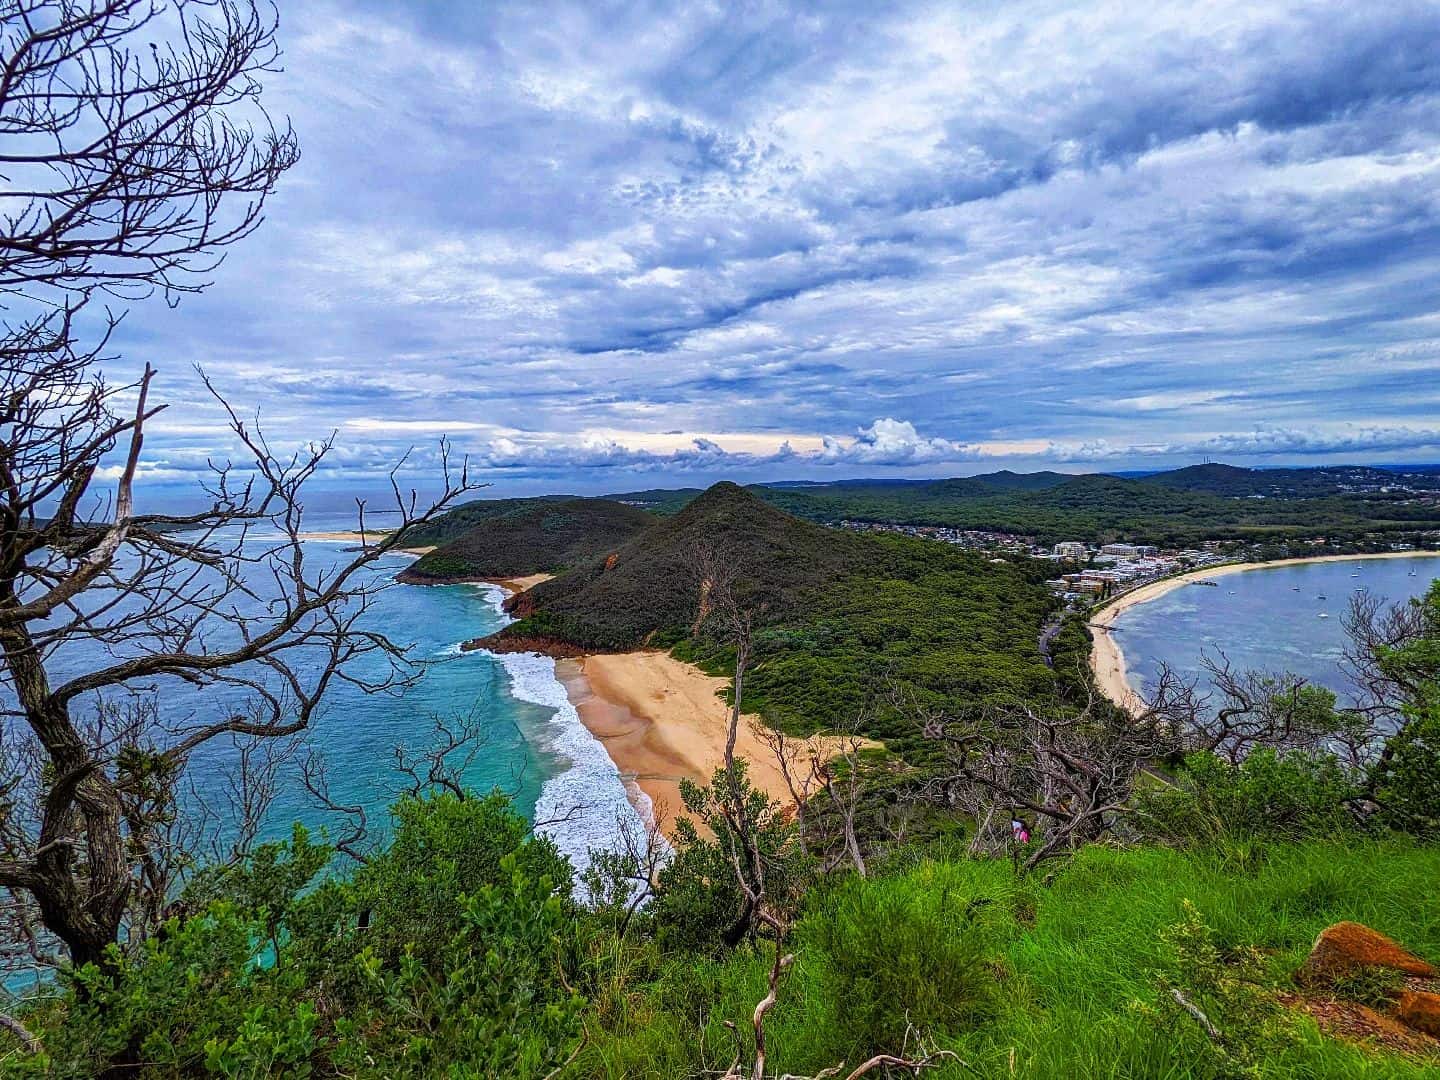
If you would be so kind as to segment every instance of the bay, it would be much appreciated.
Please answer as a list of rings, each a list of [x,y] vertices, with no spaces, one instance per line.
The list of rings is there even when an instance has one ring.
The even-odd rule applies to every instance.
[[[1340,666],[1346,643],[1344,617],[1353,596],[1363,591],[1390,603],[1400,602],[1423,594],[1440,571],[1440,558],[1418,556],[1411,558],[1345,560],[1269,567],[1217,577],[1215,587],[1189,583],[1122,613],[1114,623],[1116,639],[1125,656],[1128,683],[1141,694],[1156,677],[1163,662],[1185,677],[1202,677],[1201,656],[1224,654],[1235,667],[1291,672],[1332,689],[1345,701],[1350,688]]]

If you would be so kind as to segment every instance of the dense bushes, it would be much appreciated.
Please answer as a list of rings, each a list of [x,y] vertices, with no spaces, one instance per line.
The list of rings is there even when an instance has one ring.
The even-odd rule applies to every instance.
[[[582,1000],[576,990],[586,924],[570,900],[570,867],[500,795],[465,800],[443,795],[398,805],[394,842],[347,878],[333,877],[311,890],[311,881],[332,854],[298,827],[290,841],[263,846],[243,868],[202,878],[203,892],[188,918],[176,917],[132,959],[115,951],[111,970],[90,966],[65,974],[51,993],[31,1005],[25,1018],[40,1032],[41,1055],[11,1055],[0,1063],[11,1074],[90,1077],[113,1065],[127,1076],[406,1075],[538,1076],[554,1068],[579,1041]]]
[[[1374,770],[1373,795],[1379,806],[1381,821],[1390,827],[1432,840],[1440,839],[1440,710],[1414,716],[1403,732],[1390,741],[1385,754]]]
[[[1137,795],[1136,824],[1144,835],[1173,842],[1212,843],[1241,839],[1290,840],[1335,836],[1357,827],[1358,819],[1350,804],[1362,794],[1359,778],[1343,768],[1333,756],[1296,751],[1285,753],[1261,748],[1234,766],[1209,753],[1190,754],[1169,783],[1154,781],[1142,786]]]
[[[719,953],[662,937],[666,895],[620,940],[611,921],[571,905],[565,864],[496,798],[459,801],[448,796],[405,803],[398,816],[395,844],[350,877],[307,890],[310,869],[327,853],[303,832],[263,850],[244,871],[211,879],[208,902],[106,975],[86,968],[19,1013],[45,1048],[37,1057],[0,1034],[0,1074],[90,1077],[111,1067],[132,1076],[506,1076],[668,1080],[723,1070],[748,1044],[752,1009],[764,993],[773,945],[747,941]],[[1318,929],[1343,918],[1365,922],[1430,958],[1440,957],[1440,909],[1427,899],[1440,873],[1440,851],[1386,843],[1275,843],[1246,865],[1210,850],[1087,848],[1045,882],[1017,879],[1005,860],[927,859],[912,850],[872,879],[834,878],[802,898],[788,947],[797,955],[766,1027],[775,1070],[806,1073],[899,1047],[914,1028],[963,1058],[935,1076],[1224,1076],[1248,1067],[1258,1075],[1418,1079],[1430,1066],[1322,1039],[1311,1021],[1277,1004]],[[1219,1049],[1166,1000],[1172,986],[1204,1005],[1228,1038]],[[372,907],[381,888],[395,899]]]
[[[873,881],[851,879],[821,898],[801,924],[794,945],[806,958],[805,994],[832,1004],[838,1014],[816,1024],[818,1042],[825,1037],[836,1060],[860,1060],[882,1049],[903,1047],[908,1032],[959,1031],[978,1023],[992,1004],[997,984],[995,971],[986,963],[990,938],[982,921],[991,898],[942,885],[936,889],[920,888],[912,877]]]
[[[657,519],[641,510],[603,499],[520,500],[484,514],[485,503],[467,505],[452,512],[409,543],[421,544],[439,541],[441,546],[417,560],[403,575],[406,580],[417,581],[483,577],[505,577],[555,571],[605,557],[627,541],[651,527]],[[448,520],[454,515],[474,525],[452,536],[451,531],[457,522]]]

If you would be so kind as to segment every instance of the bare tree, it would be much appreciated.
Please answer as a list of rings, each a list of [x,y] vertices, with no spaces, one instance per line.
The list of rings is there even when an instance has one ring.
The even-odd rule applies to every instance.
[[[1125,812],[1139,774],[1179,745],[1168,703],[1132,717],[1093,692],[1079,708],[1042,710],[1025,703],[979,710],[971,716],[954,717],[908,702],[908,709],[926,735],[942,745],[948,765],[925,785],[924,795],[952,806],[1002,808],[1036,818],[1037,844],[1023,859],[1024,871],[1106,834]]]
[[[1381,736],[1371,715],[1355,709],[1337,709],[1334,693],[1294,673],[1235,668],[1223,651],[1201,655],[1202,678],[1185,680],[1166,664],[1145,692],[1152,711],[1160,708],[1185,749],[1209,751],[1235,765],[1260,746],[1280,751],[1341,752],[1356,767],[1367,760]]]
[[[664,805],[657,805],[643,825],[632,813],[617,815],[615,842],[610,848],[591,850],[585,881],[592,905],[598,911],[608,910],[614,913],[616,938],[624,938],[636,914],[654,894],[658,876],[671,857],[671,849],[661,830],[666,813]]]
[[[712,544],[701,544],[691,558],[700,584],[699,606],[693,631],[707,629],[734,649],[735,660],[731,707],[723,767],[716,773],[707,800],[723,824],[717,835],[745,901],[739,924],[745,934],[761,930],[773,941],[774,953],[767,980],[768,990],[751,1015],[754,1050],[749,1080],[765,1080],[769,1052],[765,1032],[766,1017],[778,1002],[782,979],[795,957],[784,950],[790,932],[790,916],[783,901],[771,893],[771,857],[763,838],[774,816],[774,805],[751,787],[735,754],[743,708],[744,677],[752,656],[754,630],[764,609],[748,604],[743,596],[743,570],[737,558]],[[846,1074],[852,1080],[884,1067],[901,1068],[917,1074],[955,1056],[947,1051],[932,1051],[923,1047],[916,1057],[878,1054]],[[781,735],[769,740],[795,797],[809,784],[795,767],[799,758]],[[843,796],[822,750],[812,746],[806,754],[811,776],[843,803],[847,796]],[[739,1053],[724,1078],[738,1080],[745,1075]],[[822,1071],[816,1079],[841,1075],[843,1065]],[[853,841],[853,797],[847,822],[847,837]],[[861,874],[865,870],[856,845],[854,852]],[[851,739],[851,754],[858,750],[859,739]]]
[[[693,550],[691,558],[699,589],[698,606],[693,633],[705,633],[734,650],[734,660],[730,710],[722,769],[716,775],[708,793],[708,802],[723,823],[718,838],[736,875],[743,898],[742,909],[726,940],[734,943],[753,933],[757,926],[767,927],[775,934],[778,950],[787,928],[767,893],[766,876],[770,856],[762,843],[762,834],[775,816],[775,806],[749,783],[744,766],[737,764],[736,749],[742,716],[745,676],[751,660],[755,628],[763,611],[746,601],[744,572],[739,556],[721,545],[704,541]]]
[[[758,740],[766,745],[775,760],[795,807],[798,840],[804,850],[809,851],[812,840],[822,839],[811,834],[810,800],[823,791],[840,825],[841,854],[826,861],[826,873],[847,857],[861,877],[867,876],[867,866],[859,843],[856,821],[864,789],[860,758],[865,740],[858,734],[859,724],[848,724],[842,732],[826,738],[799,739],[757,722],[751,727]]]
[[[286,459],[271,452],[262,435],[232,415],[233,431],[250,453],[252,473],[236,491],[228,467],[219,468],[210,484],[211,508],[188,516],[137,515],[132,491],[148,409],[149,373],[137,390],[134,417],[118,420],[89,394],[69,395],[63,383],[41,399],[67,415],[51,420],[47,409],[7,428],[0,455],[41,426],[92,432],[80,454],[38,444],[26,454],[26,471],[0,492],[0,640],[7,716],[25,725],[8,732],[8,770],[19,779],[19,801],[0,818],[0,885],[33,897],[44,925],[64,941],[74,963],[99,961],[132,913],[140,867],[134,841],[146,827],[133,808],[148,799],[156,808],[167,800],[150,789],[178,782],[193,752],[218,737],[283,738],[304,730],[332,685],[340,680],[373,692],[397,689],[416,674],[404,651],[365,619],[387,580],[367,568],[471,485],[442,464],[444,490],[438,504],[419,510],[415,496],[394,487],[398,529],[341,565],[311,568],[303,538],[302,487],[328,450],[328,442]],[[210,692],[221,715],[116,725],[105,718],[123,715],[127,702],[157,687],[172,696],[181,687]],[[106,447],[123,434],[129,449],[115,489],[113,514],[88,516],[79,511]],[[42,517],[45,491],[65,492],[56,512]],[[355,665],[367,656],[384,660],[378,672],[361,677]],[[69,660],[81,647],[94,666],[75,674]],[[253,531],[258,524],[273,530],[266,539]]]
[[[370,834],[368,810],[364,802],[342,803],[332,793],[328,763],[323,754],[311,748],[301,759],[301,781],[317,805],[343,823],[335,831],[330,841],[332,848],[358,863],[368,863],[372,853],[372,839]]]
[[[737,556],[718,545],[706,542],[696,546],[691,555],[692,567],[698,580],[699,591],[694,633],[707,633],[734,650],[731,709],[725,751],[726,770],[731,773],[742,712],[744,680],[750,664],[756,625],[764,610],[746,602],[742,595],[743,569]]]
[[[440,449],[440,498],[426,507],[390,477],[397,529],[340,566],[313,566],[302,542],[303,488],[330,451],[330,439],[289,454],[273,451],[256,421],[245,421],[217,393],[244,464],[217,463],[201,486],[206,508],[180,515],[140,513],[134,495],[147,423],[164,407],[152,401],[153,369],[129,383],[109,384],[99,372],[118,313],[90,310],[96,297],[126,301],[158,293],[169,302],[205,287],[228,247],[259,225],[265,199],[299,154],[290,128],[273,124],[260,105],[260,77],[276,66],[275,20],[252,0],[14,0],[0,12],[0,296],[6,315],[0,348],[0,684],[6,800],[0,807],[0,885],[10,893],[7,914],[22,939],[55,935],[74,963],[104,962],[108,945],[141,941],[173,885],[178,851],[176,798],[194,753],[217,739],[277,740],[305,729],[332,685],[345,680],[373,691],[397,688],[414,674],[403,649],[364,620],[384,581],[371,565],[472,485]],[[135,704],[147,695],[172,699],[181,688],[206,695],[210,715],[180,717],[170,708],[148,715]],[[380,674],[360,675],[357,661],[378,658]],[[265,786],[253,769],[242,785],[254,795]]]
[[[1426,605],[1419,601],[1388,605],[1380,598],[1365,590],[1352,596],[1344,621],[1348,644],[1341,664],[1355,692],[1356,710],[1395,730],[1406,722],[1406,709],[1424,700],[1426,688],[1434,679],[1434,670],[1427,664],[1410,662],[1404,659],[1415,652],[1407,647],[1440,633],[1440,627],[1431,625]]]
[[[437,715],[432,718],[431,735],[419,749],[398,743],[393,749],[393,767],[397,776],[402,778],[401,786],[393,795],[414,798],[436,791],[445,791],[461,800],[468,798],[464,779],[476,758],[488,742],[488,735],[480,715],[476,711],[464,716],[449,718]]]
[[[765,745],[776,762],[795,809],[796,837],[803,851],[809,852],[809,800],[815,791],[818,779],[812,766],[812,758],[808,741],[787,734],[778,728],[756,722],[751,725],[752,734]]]
[[[822,746],[811,743],[811,768],[827,795],[831,806],[840,821],[844,850],[860,877],[867,877],[867,868],[858,839],[856,818],[864,788],[860,762],[863,740],[853,727],[839,736],[831,745]]]
[[[279,69],[275,16],[251,0],[8,0],[0,17],[0,171],[7,179],[0,197],[0,293],[43,305],[58,313],[58,328],[98,291],[126,300],[160,291],[168,300],[203,288],[227,246],[249,234],[261,221],[263,204],[281,175],[298,160],[298,145],[290,127],[274,125],[260,104],[261,76]]]

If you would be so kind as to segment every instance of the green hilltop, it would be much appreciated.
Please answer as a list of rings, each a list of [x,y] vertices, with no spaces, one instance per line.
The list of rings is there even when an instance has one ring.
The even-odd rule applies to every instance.
[[[570,498],[508,501],[493,504],[473,503],[457,509],[408,542],[418,545],[438,541],[439,546],[419,559],[401,575],[402,580],[418,584],[553,572],[602,557],[655,524],[654,516],[633,507],[603,499]]]
[[[829,483],[759,484],[748,489],[764,500],[799,517],[826,523],[848,521],[1000,531],[1032,536],[1044,544],[1067,539],[1146,542],[1184,547],[1208,539],[1283,542],[1323,535],[1348,545],[1383,545],[1440,529],[1440,471],[1420,468],[1402,472],[1358,466],[1305,469],[1245,469],[1216,463],[1136,477],[1090,474],[1000,472],[972,477],[931,480],[846,480]],[[674,514],[699,494],[693,489],[643,491],[616,496],[662,514]]]
[[[646,645],[669,648],[716,671],[724,671],[729,658],[723,647],[693,634],[702,592],[694,552],[707,543],[735,568],[741,601],[758,614],[754,668],[747,677],[746,704],[777,726],[804,733],[858,719],[866,703],[887,686],[918,695],[940,707],[959,709],[1008,700],[1049,700],[1067,683],[1044,665],[1038,649],[1039,634],[1055,603],[1042,584],[1047,568],[1029,561],[1001,561],[912,538],[854,533],[830,529],[788,514],[734,483],[720,483],[611,553],[535,586],[512,605],[523,618],[483,643],[492,648],[529,648],[544,642],[596,651],[622,651]],[[919,745],[918,732],[883,707],[865,717],[867,731],[902,752]],[[1062,663],[1066,673],[1082,664],[1083,636],[1065,640],[1077,650]]]

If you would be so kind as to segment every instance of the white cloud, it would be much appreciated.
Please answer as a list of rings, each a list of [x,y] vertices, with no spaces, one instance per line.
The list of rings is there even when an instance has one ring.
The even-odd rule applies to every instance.
[[[1202,8],[1103,1],[976,6],[896,5],[610,7],[414,4],[316,2],[284,10],[285,72],[268,80],[267,102],[295,119],[306,157],[269,206],[263,229],[233,251],[209,295],[136,312],[121,331],[119,374],[152,356],[174,357],[159,388],[177,403],[151,448],[199,453],[223,442],[186,364],[199,360],[247,408],[260,406],[276,435],[298,440],[336,429],[364,444],[347,469],[442,431],[470,440],[495,468],[686,470],[735,467],[833,475],[840,467],[930,471],[1004,455],[1111,463],[1165,451],[1269,459],[1287,454],[1405,454],[1425,449],[1440,395],[1440,147],[1440,10],[1417,0],[1377,5],[1221,0]]]

